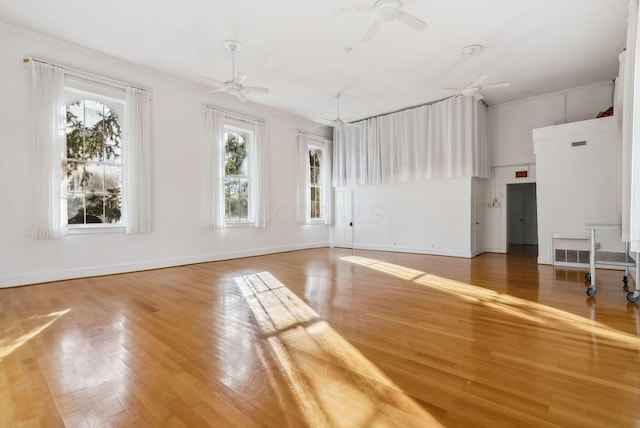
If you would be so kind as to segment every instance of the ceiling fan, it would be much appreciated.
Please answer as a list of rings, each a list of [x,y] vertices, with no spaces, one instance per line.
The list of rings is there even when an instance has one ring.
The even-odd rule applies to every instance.
[[[370,41],[384,22],[389,22],[397,19],[399,21],[418,31],[422,31],[427,28],[427,23],[410,14],[407,13],[402,10],[403,4],[398,0],[376,0],[373,6],[367,7],[337,8],[333,10],[337,13],[366,12],[375,12],[375,20],[363,37],[362,41]]]
[[[481,75],[473,81],[472,57],[478,54],[483,48],[481,45],[471,45],[471,46],[464,47],[460,54],[469,57],[469,81],[470,83],[462,88],[444,88],[447,90],[457,91],[464,96],[472,96],[477,100],[482,100],[484,97],[481,91],[491,89],[501,88],[510,86],[512,82],[500,82],[483,85],[488,75]]]
[[[232,79],[224,82],[203,76],[200,76],[205,79],[216,83],[224,87],[210,91],[207,93],[226,92],[239,98],[242,103],[248,101],[245,93],[255,92],[268,93],[270,89],[262,87],[246,86],[243,84],[247,77],[244,73],[238,72],[235,71],[235,53],[242,49],[242,46],[238,41],[229,40],[222,42],[222,46],[232,54]]]
[[[360,126],[349,122],[353,119],[349,118],[340,118],[340,99],[343,93],[339,92],[336,96],[337,115],[335,119],[323,118],[325,120],[329,122],[327,125],[319,125],[322,126],[329,126],[333,127],[337,129],[341,129],[345,127],[355,127]]]

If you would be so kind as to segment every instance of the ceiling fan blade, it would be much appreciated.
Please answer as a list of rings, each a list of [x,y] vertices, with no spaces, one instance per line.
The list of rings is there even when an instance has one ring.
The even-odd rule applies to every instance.
[[[446,90],[459,92],[463,90],[463,88],[443,88],[443,90]]]
[[[476,79],[476,80],[472,82],[470,86],[479,86],[486,80],[488,76],[485,74],[481,75]]]
[[[208,91],[205,93],[212,93],[225,92],[227,89],[227,87],[222,87],[224,88],[215,89],[215,90]]]
[[[483,100],[484,98],[484,97],[480,92],[476,92],[473,96],[477,101]]]
[[[347,127],[355,127],[359,128],[361,125],[357,123],[345,123],[344,125]]]
[[[215,83],[219,85],[225,86],[226,84],[226,82],[224,82],[211,78],[204,76],[198,76],[202,79]]]
[[[332,11],[335,14],[353,13],[368,12],[372,12],[376,9],[373,7],[349,7],[347,8],[333,8]]]
[[[365,34],[362,39],[362,41],[370,41],[380,27],[382,23],[383,22],[377,19],[376,19],[368,30]]]
[[[416,30],[417,31],[422,31],[426,29],[428,25],[423,21],[414,16],[402,11],[400,11],[397,19]]]
[[[491,89],[509,87],[511,84],[511,82],[499,82],[497,83],[493,83],[485,85],[481,85],[483,90],[487,89]]]
[[[243,86],[243,90],[248,92],[252,92],[269,93],[269,89],[268,88],[260,87],[247,86]]]

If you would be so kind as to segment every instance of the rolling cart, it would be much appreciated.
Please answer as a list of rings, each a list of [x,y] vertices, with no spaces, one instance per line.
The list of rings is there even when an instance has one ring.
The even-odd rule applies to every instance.
[[[627,286],[629,279],[629,268],[635,266],[636,268],[636,289],[632,292],[627,293],[626,297],[628,302],[634,303],[640,301],[640,286],[637,281],[638,275],[638,264],[629,256],[629,243],[625,242],[625,250],[624,254],[620,253],[615,253],[611,254],[606,257],[596,258],[596,230],[621,230],[621,225],[617,224],[586,224],[585,228],[590,231],[590,268],[589,272],[585,274],[585,279],[590,282],[590,286],[587,288],[586,293],[590,298],[596,295],[596,262],[601,265],[618,266],[623,266],[625,270],[622,281]],[[638,258],[638,253],[636,253],[636,261]]]

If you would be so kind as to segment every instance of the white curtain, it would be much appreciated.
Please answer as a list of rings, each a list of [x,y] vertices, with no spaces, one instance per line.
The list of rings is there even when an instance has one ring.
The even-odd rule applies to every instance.
[[[638,29],[638,0],[631,0],[629,4],[629,15],[628,28],[629,26],[627,45],[627,56],[626,60],[633,65],[625,71],[633,70],[633,81],[632,90],[633,94],[632,121],[632,137],[628,154],[631,162],[630,169],[630,184],[629,188],[630,192],[629,215],[630,220],[629,225],[629,240],[632,252],[640,252],[640,83],[640,67],[637,67],[638,61],[640,57],[640,43],[638,43],[638,37],[640,33]]]
[[[224,171],[222,154],[224,147],[225,121],[226,116],[224,112],[211,108],[205,108],[205,128],[204,145],[205,149],[204,164],[204,176],[205,180],[204,189],[205,213],[205,223],[208,229],[225,229],[225,221],[223,197]]]
[[[333,196],[331,183],[332,171],[332,164],[331,160],[332,146],[331,142],[326,141],[324,144],[321,169],[322,194],[321,199],[323,203],[321,210],[324,216],[324,224],[328,225],[332,224],[332,200]]]
[[[266,228],[266,203],[267,197],[266,192],[268,187],[266,182],[267,176],[266,155],[268,152],[268,129],[266,124],[261,122],[256,122],[255,127],[254,137],[251,141],[249,151],[251,157],[249,161],[251,183],[249,191],[251,208],[254,227],[259,228]]]
[[[126,233],[147,233],[151,231],[151,120],[151,94],[147,91],[127,86],[126,92],[124,130],[123,135],[123,161],[124,165],[123,178],[124,220]]]
[[[309,171],[308,136],[301,132],[298,135],[298,153],[296,166],[297,174],[297,196],[296,221],[300,224],[308,224],[310,217],[310,209],[309,202],[310,198]]]
[[[32,82],[32,91],[35,119],[34,145],[33,196],[34,203],[33,214],[32,237],[39,239],[53,238],[64,235],[66,231],[66,226],[63,221],[66,206],[64,202],[66,191],[66,182],[63,178],[64,163],[66,158],[65,145],[66,106],[64,100],[64,85],[65,73],[62,68],[31,60]]]
[[[346,127],[334,133],[334,187],[463,177],[488,177],[490,168],[486,132],[486,111],[484,105],[471,97],[455,97],[433,104],[358,122],[359,127]]]

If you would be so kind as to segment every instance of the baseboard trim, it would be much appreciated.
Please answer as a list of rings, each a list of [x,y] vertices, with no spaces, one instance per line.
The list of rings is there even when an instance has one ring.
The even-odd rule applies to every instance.
[[[442,250],[418,248],[402,247],[393,246],[371,245],[355,244],[354,249],[368,250],[392,252],[409,253],[444,256],[466,258],[472,258],[473,256],[471,252],[466,252]]]
[[[229,252],[224,252],[157,260],[150,260],[141,262],[113,265],[108,265],[56,270],[52,270],[5,276],[0,276],[0,288],[5,288],[87,277],[108,275],[156,269],[201,263],[249,257],[308,249],[329,247],[329,242],[317,242],[315,243],[287,245]]]

